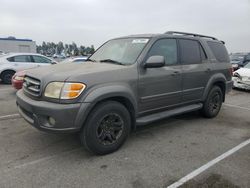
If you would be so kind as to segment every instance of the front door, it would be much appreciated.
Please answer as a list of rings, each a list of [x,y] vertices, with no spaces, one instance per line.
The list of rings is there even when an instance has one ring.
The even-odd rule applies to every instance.
[[[138,93],[140,102],[139,103],[139,113],[142,114],[149,112],[158,110],[162,110],[177,104],[181,103],[181,94],[182,96],[181,85],[182,78],[181,70],[181,66],[178,62],[178,56],[177,43],[176,39],[159,39],[153,44],[148,53],[145,61],[150,57],[156,55],[164,56],[165,58],[166,66],[159,68],[150,68],[144,69],[146,68],[141,67],[139,73],[139,89]]]

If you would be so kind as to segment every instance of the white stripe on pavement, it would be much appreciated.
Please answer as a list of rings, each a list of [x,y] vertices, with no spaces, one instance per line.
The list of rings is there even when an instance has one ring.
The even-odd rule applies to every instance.
[[[8,115],[0,116],[0,120],[8,119],[13,118],[17,118],[21,116],[18,114],[12,114]]]
[[[214,159],[197,169],[185,176],[176,182],[167,187],[168,188],[176,188],[182,185],[195,177],[203,172],[217,163],[231,155],[249,144],[250,144],[250,139],[248,139],[230,150],[226,152]]]
[[[245,110],[249,110],[250,112],[250,108],[243,107],[236,105],[224,103],[223,105],[226,106],[237,108]]]

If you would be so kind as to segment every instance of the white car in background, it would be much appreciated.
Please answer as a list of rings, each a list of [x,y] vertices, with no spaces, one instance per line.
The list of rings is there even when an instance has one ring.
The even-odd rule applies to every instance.
[[[34,53],[7,53],[9,54],[1,55],[0,58],[0,78],[4,84],[11,84],[11,79],[12,77],[16,72],[28,69],[35,68],[42,66],[46,66],[54,64],[58,64],[55,61],[42,55]]]
[[[239,69],[233,73],[233,78],[232,78],[234,82],[233,85],[234,88],[238,88],[243,89],[250,90],[250,63],[249,63],[244,66],[244,67]]]
[[[77,56],[79,57],[74,57],[68,58],[60,62],[61,63],[71,63],[69,62],[77,63],[81,63],[85,62],[88,58],[88,56]]]

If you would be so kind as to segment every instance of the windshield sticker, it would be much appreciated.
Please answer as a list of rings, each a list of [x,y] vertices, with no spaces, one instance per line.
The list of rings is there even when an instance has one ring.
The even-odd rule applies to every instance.
[[[150,40],[148,39],[135,39],[131,42],[134,43],[146,43]]]

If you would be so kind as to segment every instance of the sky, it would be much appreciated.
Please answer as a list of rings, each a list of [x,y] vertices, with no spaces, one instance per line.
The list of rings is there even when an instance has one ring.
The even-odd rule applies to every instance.
[[[14,36],[17,38],[28,38],[33,40],[40,45],[42,41],[51,42],[60,42],[69,43],[74,42],[79,45],[89,46],[93,44],[96,48],[106,41],[112,38],[134,34],[151,33],[163,33],[167,31],[177,31],[190,32],[213,36],[226,42],[226,46],[229,52],[250,52],[250,0],[56,0],[0,0],[0,37]]]

